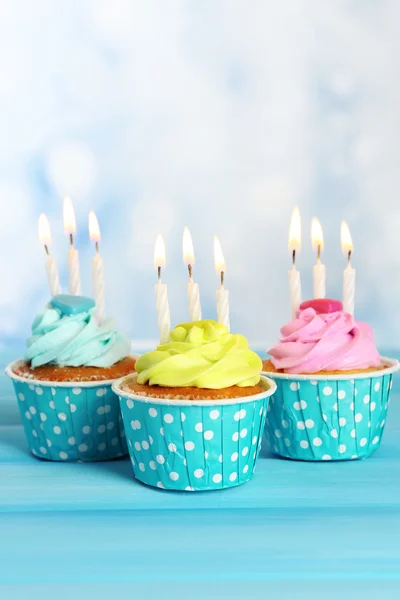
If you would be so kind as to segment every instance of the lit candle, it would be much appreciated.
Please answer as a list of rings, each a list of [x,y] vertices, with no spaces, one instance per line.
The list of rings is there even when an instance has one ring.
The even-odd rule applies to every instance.
[[[90,240],[95,242],[95,255],[92,260],[92,275],[93,297],[96,303],[96,314],[98,322],[101,323],[104,317],[104,308],[105,304],[104,295],[104,268],[103,261],[99,253],[99,243],[101,240],[101,236],[98,221],[94,211],[90,211],[89,216],[89,232]]]
[[[81,295],[81,287],[79,263],[79,256],[78,252],[74,247],[73,238],[73,234],[76,233],[76,224],[74,208],[69,197],[65,197],[63,207],[64,232],[69,236],[70,246],[68,253],[69,288],[69,293],[73,295]]]
[[[301,303],[301,283],[300,274],[296,267],[296,252],[299,252],[301,248],[301,219],[298,207],[296,206],[293,211],[290,224],[288,246],[292,256],[292,267],[289,271],[289,285],[291,301],[292,318],[295,318],[295,314]]]
[[[169,337],[171,322],[170,313],[167,290],[167,285],[162,283],[161,274],[162,267],[165,267],[166,261],[165,245],[162,235],[160,233],[156,240],[154,254],[154,265],[157,269],[158,273],[158,283],[154,286],[156,298],[156,305],[158,324],[160,335],[160,343],[163,344],[169,342]]]
[[[189,281],[187,289],[188,295],[190,317],[191,321],[198,321],[202,319],[199,289],[198,284],[193,281],[193,268],[195,261],[192,239],[189,230],[185,226],[183,234],[183,256],[184,264],[188,267],[189,277]]]
[[[47,216],[42,213],[39,218],[38,224],[39,234],[39,241],[43,244],[47,256],[46,263],[46,268],[48,279],[51,296],[55,296],[61,293],[61,289],[56,261],[50,254],[49,247],[51,244],[51,232],[49,222]]]
[[[230,331],[229,304],[229,291],[224,288],[225,262],[221,246],[218,238],[214,236],[214,259],[216,272],[220,277],[220,289],[216,291],[217,305],[217,314],[218,322],[224,324]]]
[[[356,270],[351,265],[351,258],[353,250],[353,244],[348,224],[344,221],[341,222],[341,244],[343,253],[347,255],[348,263],[343,275],[343,311],[354,315],[355,293],[355,286]]]
[[[324,246],[324,241],[322,228],[318,219],[314,217],[311,224],[311,236],[313,249],[317,251],[317,262],[313,268],[313,294],[315,299],[320,298],[325,298],[326,294],[326,270],[325,265],[322,264],[321,259],[321,253]]]

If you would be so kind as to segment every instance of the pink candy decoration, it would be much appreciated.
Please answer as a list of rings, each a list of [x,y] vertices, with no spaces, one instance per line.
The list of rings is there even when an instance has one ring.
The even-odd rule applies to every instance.
[[[304,310],[308,308],[312,308],[319,314],[327,314],[336,312],[340,312],[344,309],[341,301],[330,299],[311,299],[313,300],[304,301],[300,306],[300,310]]]

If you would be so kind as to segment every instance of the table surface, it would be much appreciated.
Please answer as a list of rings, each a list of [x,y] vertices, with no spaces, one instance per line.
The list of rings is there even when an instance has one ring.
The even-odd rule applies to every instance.
[[[276,458],[262,451],[253,480],[244,486],[224,491],[201,493],[178,493],[148,488],[134,481],[129,459],[100,463],[53,463],[36,459],[28,452],[11,383],[5,375],[0,375],[0,597],[4,600],[30,597],[66,599],[121,597],[133,592],[135,598],[248,598],[261,592],[261,599],[273,593],[276,598],[370,598],[400,598],[400,377],[395,379],[389,415],[382,446],[371,458],[363,461],[327,463],[294,462]],[[0,368],[18,354],[14,348],[0,353]]]

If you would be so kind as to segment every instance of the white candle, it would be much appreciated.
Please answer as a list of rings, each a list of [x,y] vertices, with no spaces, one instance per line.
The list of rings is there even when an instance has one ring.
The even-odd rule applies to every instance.
[[[317,262],[313,268],[313,292],[314,298],[325,298],[326,294],[326,270],[325,265],[322,264],[321,259],[321,253],[324,246],[324,241],[322,228],[320,222],[314,217],[312,220],[311,229],[312,245],[313,249],[317,251]]]
[[[343,311],[352,315],[354,315],[355,297],[355,286],[356,270],[349,264],[344,271],[343,278]]]
[[[290,224],[288,246],[292,256],[292,267],[288,272],[291,303],[292,318],[295,318],[296,312],[300,305],[302,300],[301,291],[301,282],[300,273],[296,268],[296,252],[299,252],[301,248],[301,219],[298,207],[296,206],[293,211]]]
[[[199,285],[193,281],[193,268],[195,261],[193,245],[190,233],[187,227],[185,227],[183,235],[183,259],[188,268],[190,279],[187,288],[189,307],[190,321],[198,321],[202,319],[199,289]]]
[[[95,248],[96,252],[94,257],[92,260],[92,275],[93,297],[96,303],[96,314],[98,322],[101,323],[104,317],[105,302],[104,293],[104,265],[99,253],[99,243],[101,240],[101,236],[98,221],[94,211],[90,211],[89,216],[89,234],[91,241],[95,241]]]
[[[68,254],[69,287],[69,293],[72,295],[81,295],[81,286],[79,262],[79,256],[78,251],[74,248],[73,237],[74,233],[76,233],[76,224],[74,208],[69,197],[65,197],[63,207],[64,229],[65,233],[69,236],[70,246]]]
[[[200,299],[199,288],[198,284],[190,280],[188,284],[187,288],[189,307],[190,321],[200,321],[202,318]]]
[[[46,264],[45,263],[49,285],[51,296],[57,295],[61,293],[61,289],[56,261],[50,254],[49,247],[51,244],[51,232],[49,222],[46,215],[42,213],[39,218],[38,229],[39,227],[39,240],[44,246],[47,255]]]
[[[355,288],[356,270],[351,265],[351,258],[353,250],[353,244],[349,228],[346,222],[342,220],[341,227],[341,244],[343,253],[347,255],[348,263],[343,275],[343,311],[352,315],[354,315],[355,299]]]
[[[92,278],[93,294],[93,298],[96,304],[96,316],[99,323],[103,322],[105,306],[104,291],[104,266],[103,261],[100,256],[98,250],[96,250],[96,254],[92,260]]]
[[[160,279],[160,282],[154,286],[156,298],[156,307],[158,324],[160,336],[160,343],[163,344],[167,343],[169,341],[169,337],[171,324],[169,304],[168,299],[167,286],[166,284],[162,284]]]
[[[70,249],[68,252],[68,263],[69,281],[69,285],[68,290],[71,295],[81,295],[81,283],[80,279],[79,256],[78,251],[73,247],[73,243],[72,241]]]
[[[292,318],[294,319],[297,311],[302,301],[301,290],[301,285],[300,272],[296,268],[294,263],[292,267],[288,272],[289,280],[289,285],[291,301],[291,308]]]
[[[216,271],[220,278],[220,289],[216,291],[217,309],[217,316],[218,322],[226,326],[230,331],[229,302],[229,291],[224,288],[224,278],[226,266],[221,246],[218,238],[214,236],[214,259]]]
[[[229,291],[225,290],[222,285],[221,288],[216,291],[217,305],[217,316],[218,322],[226,326],[229,331],[230,329],[229,304]]]
[[[48,279],[51,296],[55,296],[61,294],[61,288],[59,278],[57,265],[55,260],[52,256],[48,255],[46,262],[46,268]]]
[[[156,298],[156,307],[158,324],[160,336],[160,344],[168,343],[171,324],[170,312],[167,289],[167,285],[161,283],[161,271],[162,267],[165,267],[166,261],[165,244],[162,236],[159,234],[156,240],[154,255],[154,265],[157,269],[158,273],[158,283],[154,286]]]

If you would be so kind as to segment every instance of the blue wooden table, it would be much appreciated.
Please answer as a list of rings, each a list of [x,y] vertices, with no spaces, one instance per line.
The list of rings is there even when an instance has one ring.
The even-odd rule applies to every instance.
[[[400,598],[400,377],[395,379],[388,421],[381,449],[366,461],[314,464],[281,460],[262,452],[253,481],[244,486],[226,491],[203,493],[174,493],[148,488],[134,481],[129,459],[93,464],[52,463],[36,459],[28,453],[10,380],[4,374],[0,379],[0,596],[2,600],[25,598],[89,599],[96,598],[249,598],[253,597],[298,598]],[[0,354],[1,368],[19,353],[14,348]]]

